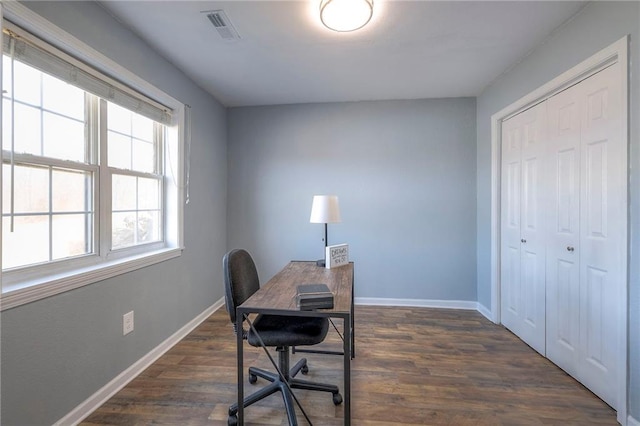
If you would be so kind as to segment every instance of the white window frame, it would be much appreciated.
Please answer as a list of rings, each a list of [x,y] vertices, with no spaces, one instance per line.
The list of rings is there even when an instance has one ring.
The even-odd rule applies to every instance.
[[[185,108],[183,104],[71,35],[43,18],[18,2],[0,2],[0,23],[4,18],[85,64],[82,70],[95,74],[95,70],[106,75],[117,76],[120,89],[141,93],[172,110],[172,120],[168,127],[164,153],[165,164],[163,220],[164,236],[161,243],[154,243],[121,250],[106,250],[98,244],[94,247],[100,256],[90,256],[100,260],[87,263],[85,256],[65,261],[63,268],[57,268],[55,262],[20,272],[0,273],[1,290],[0,299],[0,310],[5,310],[161,262],[180,256],[184,248],[183,239],[183,220],[184,190],[183,179],[185,118]],[[110,203],[100,202],[94,217],[110,217]],[[0,102],[0,117],[3,111]],[[96,176],[98,182],[103,176]],[[0,76],[3,71],[0,63]],[[0,241],[2,231],[0,226]],[[0,173],[0,186],[2,177]]]

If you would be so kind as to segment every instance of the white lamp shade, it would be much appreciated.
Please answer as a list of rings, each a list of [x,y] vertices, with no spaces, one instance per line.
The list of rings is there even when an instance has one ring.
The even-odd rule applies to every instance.
[[[340,32],[347,32],[357,30],[367,24],[371,18],[373,13],[373,0],[322,0],[320,6],[320,15],[322,23],[328,28]]]
[[[334,223],[341,222],[338,199],[338,197],[334,195],[315,195],[313,199],[310,219],[310,223]]]

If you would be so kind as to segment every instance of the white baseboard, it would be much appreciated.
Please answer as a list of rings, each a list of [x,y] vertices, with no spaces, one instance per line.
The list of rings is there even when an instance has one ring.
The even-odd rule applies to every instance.
[[[494,322],[492,318],[493,316],[490,310],[480,303],[472,301],[446,300],[412,299],[375,298],[355,297],[355,305],[386,306],[395,306],[418,307],[454,309],[472,310],[476,310],[490,321]]]
[[[71,425],[76,425],[87,417],[154,362],[161,356],[186,336],[194,329],[224,304],[224,298],[222,298],[215,303],[200,314],[128,368],[54,424],[54,426]]]
[[[629,415],[627,421],[627,426],[640,426],[640,421]]]
[[[478,302],[477,305],[477,309],[479,313],[480,313],[486,318],[490,321],[494,322],[492,312],[482,304]]]
[[[379,298],[356,297],[354,301],[356,305],[389,306],[423,307],[434,308],[465,309],[463,310],[478,310],[478,303],[474,301],[444,300],[407,299]]]

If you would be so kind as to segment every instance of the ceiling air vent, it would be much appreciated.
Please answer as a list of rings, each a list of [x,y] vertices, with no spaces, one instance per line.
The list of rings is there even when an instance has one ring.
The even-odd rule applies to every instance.
[[[216,10],[212,11],[204,12],[217,31],[224,40],[236,40],[240,39],[240,37],[227,16],[223,10]]]

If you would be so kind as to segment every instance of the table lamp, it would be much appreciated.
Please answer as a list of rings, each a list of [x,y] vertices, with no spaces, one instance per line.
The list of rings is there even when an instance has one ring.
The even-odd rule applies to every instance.
[[[341,222],[338,200],[337,195],[315,195],[313,199],[310,219],[310,223],[324,223],[324,229],[325,255],[323,259],[317,260],[316,265],[324,267],[326,264],[326,247],[328,246],[327,229],[327,223],[336,223]]]

